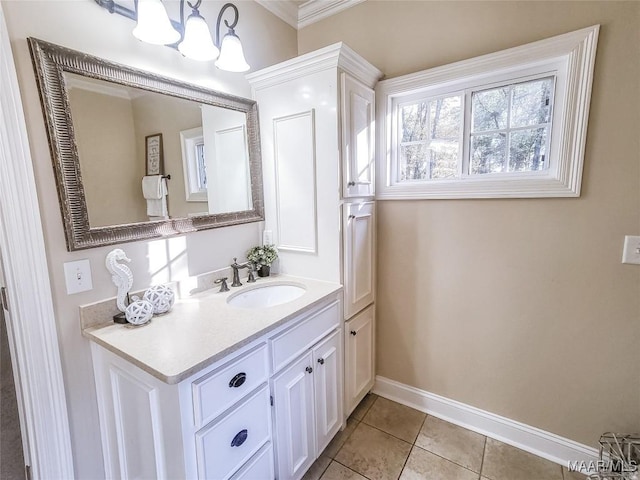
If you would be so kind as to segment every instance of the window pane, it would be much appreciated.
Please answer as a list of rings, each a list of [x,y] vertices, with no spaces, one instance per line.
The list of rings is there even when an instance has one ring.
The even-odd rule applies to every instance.
[[[455,138],[459,137],[461,125],[461,112],[462,96],[455,96],[434,100],[430,102],[430,112],[431,138]]]
[[[425,143],[401,146],[400,151],[399,165],[400,169],[399,181],[416,180],[423,180],[429,178],[429,169],[430,153],[426,145]]]
[[[420,102],[422,103],[401,106],[400,113],[401,142],[407,142],[425,140],[428,138],[428,122],[429,102]]]
[[[544,162],[546,158],[546,145],[547,139],[546,128],[536,128],[538,129],[522,130],[510,133],[510,148],[509,171],[535,171],[544,169],[546,166]]]
[[[531,126],[546,123],[550,121],[551,97],[553,82],[552,78],[543,79],[514,85],[513,90],[511,120],[511,127]]]
[[[509,86],[472,93],[472,118],[473,132],[482,131],[503,129],[507,127],[507,121]]]
[[[200,143],[195,145],[196,152],[197,172],[197,182],[199,190],[207,190],[206,164],[205,159],[204,143]]]
[[[436,140],[431,142],[431,166],[430,164],[431,174],[430,178],[435,179],[453,178],[458,177],[459,141],[452,141]]]
[[[470,174],[481,174],[501,172],[506,171],[506,134],[500,133],[491,135],[476,135],[472,136],[471,149],[471,157]]]
[[[434,179],[453,178],[458,176],[459,143],[456,141],[450,141],[438,140],[431,143],[431,148],[428,147],[426,143],[401,146],[400,159],[399,158],[400,169],[399,181],[425,180]]]

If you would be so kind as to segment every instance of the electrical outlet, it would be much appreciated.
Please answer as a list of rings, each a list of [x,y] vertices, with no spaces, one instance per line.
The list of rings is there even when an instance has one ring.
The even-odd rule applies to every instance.
[[[263,233],[263,245],[269,245],[273,244],[273,234],[271,230],[264,230]]]
[[[67,293],[69,295],[90,290],[93,288],[92,283],[90,263],[88,259],[85,259],[76,261],[64,263],[64,270]]]
[[[640,236],[625,236],[624,246],[623,250],[622,263],[631,264],[640,264]]]

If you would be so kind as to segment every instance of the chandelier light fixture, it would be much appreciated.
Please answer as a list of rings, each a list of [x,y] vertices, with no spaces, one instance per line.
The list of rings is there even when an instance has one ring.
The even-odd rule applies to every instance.
[[[231,3],[226,3],[221,9],[217,18],[214,43],[209,27],[199,11],[202,0],[197,0],[193,2],[186,2],[191,11],[185,22],[184,16],[185,0],[180,0],[180,23],[170,19],[164,5],[161,0],[137,0],[135,10],[124,7],[113,0],[94,0],[98,5],[106,9],[111,13],[116,13],[137,21],[132,33],[137,39],[152,44],[169,46],[176,49],[183,55],[188,58],[199,61],[215,61],[215,65],[222,70],[232,72],[246,72],[250,67],[245,58],[241,42],[235,31],[239,18],[238,8]],[[225,19],[224,24],[228,30],[220,41],[220,30],[223,16],[230,8],[233,13],[232,21]]]

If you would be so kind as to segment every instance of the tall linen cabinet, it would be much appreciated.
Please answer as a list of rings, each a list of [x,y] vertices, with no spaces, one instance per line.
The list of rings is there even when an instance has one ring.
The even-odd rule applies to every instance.
[[[248,75],[259,110],[262,151],[265,206],[265,230],[271,231],[273,240],[280,252],[279,269],[282,273],[342,283],[344,287],[344,414],[349,415],[374,384],[375,307],[375,228],[374,175],[375,115],[374,86],[382,76],[381,72],[343,43],[338,43]]]

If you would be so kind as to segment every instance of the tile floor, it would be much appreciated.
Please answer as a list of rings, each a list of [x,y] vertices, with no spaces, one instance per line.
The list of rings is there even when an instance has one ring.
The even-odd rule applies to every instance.
[[[586,477],[568,471],[564,467],[482,435],[465,429],[384,398],[371,394],[363,400],[350,417],[344,431],[339,432],[302,480],[520,480],[581,480]]]

